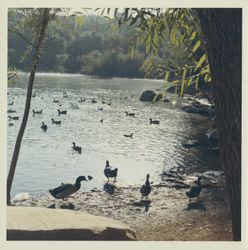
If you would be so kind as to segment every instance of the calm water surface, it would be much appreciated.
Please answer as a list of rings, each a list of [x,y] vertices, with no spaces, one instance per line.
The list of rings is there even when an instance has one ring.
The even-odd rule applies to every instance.
[[[202,146],[196,149],[186,149],[181,146],[182,142],[192,139],[201,139],[205,143],[201,136],[205,130],[207,118],[196,115],[190,115],[173,106],[169,103],[159,103],[153,104],[138,101],[143,90],[161,88],[163,82],[154,80],[116,78],[108,79],[97,79],[79,75],[53,74],[40,74],[36,75],[34,86],[36,97],[32,97],[31,109],[43,110],[43,114],[34,116],[30,113],[21,148],[12,190],[12,194],[23,192],[28,192],[33,195],[57,186],[62,182],[73,183],[78,175],[90,175],[95,178],[89,183],[82,183],[82,190],[89,190],[93,188],[102,188],[106,180],[103,171],[106,159],[110,161],[110,165],[119,169],[117,181],[117,185],[139,185],[144,183],[146,174],[150,173],[152,181],[159,181],[161,172],[176,167],[194,167],[199,165],[203,168],[210,168],[217,160]],[[21,74],[15,83],[9,88],[8,103],[14,101],[14,105],[7,107],[17,111],[13,116],[20,116],[19,121],[12,121],[15,125],[8,128],[8,166],[9,166],[22,117],[24,108],[28,78],[26,74]],[[73,140],[82,147],[82,154],[72,151],[72,145]],[[149,125],[149,118],[160,119],[160,125]],[[40,128],[42,120],[49,126],[46,133]],[[58,116],[57,109],[67,110],[67,115]],[[52,125],[51,118],[62,121],[61,125]],[[125,111],[136,113],[136,117],[126,116]],[[122,136],[130,133],[134,134],[133,139]],[[79,109],[72,109],[70,103],[78,105]],[[111,106],[102,103],[102,99],[112,103]],[[77,102],[79,97],[87,99],[82,103]],[[54,98],[58,99],[63,106],[53,102]],[[94,104],[90,102],[93,97],[99,102]],[[68,98],[63,98],[63,92],[67,92]],[[103,117],[104,123],[99,122]],[[103,107],[103,111],[98,109]]]

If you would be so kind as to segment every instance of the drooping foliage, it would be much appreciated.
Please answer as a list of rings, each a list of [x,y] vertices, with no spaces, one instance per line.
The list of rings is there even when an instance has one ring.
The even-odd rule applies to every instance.
[[[211,82],[211,76],[205,42],[202,36],[201,28],[196,13],[191,9],[151,9],[143,8],[139,9],[135,8],[127,8],[123,10],[121,16],[116,9],[115,13],[120,25],[126,24],[130,26],[136,24],[139,31],[134,41],[131,50],[131,54],[134,54],[137,49],[141,46],[145,46],[146,58],[142,67],[148,76],[152,75],[156,77],[163,77],[165,84],[165,90],[173,86],[180,90],[180,94],[182,95],[185,88],[195,83],[197,89],[200,81]],[[161,48],[170,48],[174,46],[178,49],[177,52],[181,55],[181,60],[173,60],[175,55],[168,54],[169,60],[161,60],[161,58],[166,58],[165,54],[161,54]],[[170,43],[165,39],[168,34]]]

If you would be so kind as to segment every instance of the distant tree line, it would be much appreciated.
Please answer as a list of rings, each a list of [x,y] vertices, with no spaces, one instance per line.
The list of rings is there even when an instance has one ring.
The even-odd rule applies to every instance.
[[[145,45],[134,52],[130,54],[130,46],[138,32],[135,25],[128,27],[122,26],[120,27],[115,19],[110,20],[103,17],[91,16],[84,16],[81,25],[77,25],[76,17],[70,16],[60,16],[50,24],[46,41],[45,40],[44,52],[39,65],[38,71],[43,72],[77,73],[107,77],[124,77],[143,78],[145,75],[145,68],[141,69],[145,59]],[[28,29],[21,34],[15,33],[15,26],[20,22],[22,17],[16,13],[12,13],[9,17],[8,54],[8,66],[23,71],[30,71],[31,63],[31,56],[25,56],[25,52],[30,35]],[[160,63],[169,64],[173,60],[182,61],[185,56],[183,52],[173,47],[170,43],[168,34],[164,35],[164,46],[160,50],[157,59]],[[152,75],[149,77],[158,77]]]

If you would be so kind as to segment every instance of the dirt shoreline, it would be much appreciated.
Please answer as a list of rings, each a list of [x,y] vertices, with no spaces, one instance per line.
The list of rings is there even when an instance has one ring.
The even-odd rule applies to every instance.
[[[175,240],[182,241],[228,241],[232,240],[230,211],[227,200],[225,186],[210,185],[202,189],[200,197],[198,201],[194,201],[190,204],[188,199],[185,194],[185,189],[176,189],[163,184],[154,184],[148,201],[141,202],[141,199],[138,186],[118,187],[118,183],[114,186],[105,186],[105,190],[93,190],[90,192],[78,192],[68,199],[66,203],[72,203],[75,210],[84,211],[94,215],[99,215],[118,220],[128,225],[136,232],[137,240],[160,241],[171,241]],[[47,192],[34,197],[30,197],[27,201],[16,202],[12,205],[21,206],[54,207],[54,200]],[[56,207],[60,207],[61,202],[56,200]],[[113,189],[114,193],[109,195]]]

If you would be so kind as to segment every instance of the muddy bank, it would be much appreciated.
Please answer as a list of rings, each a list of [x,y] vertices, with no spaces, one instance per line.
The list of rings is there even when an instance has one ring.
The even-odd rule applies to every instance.
[[[136,233],[138,240],[211,240],[226,241],[232,239],[231,230],[231,223],[229,207],[222,175],[221,173],[217,182],[215,177],[212,182],[206,177],[199,200],[194,200],[190,203],[185,194],[186,188],[195,179],[195,175],[185,177],[182,181],[186,186],[182,188],[176,188],[172,181],[167,181],[160,183],[153,183],[152,190],[148,200],[142,202],[139,191],[140,187],[136,186],[122,187],[118,186],[118,181],[114,186],[110,185],[105,186],[105,190],[93,190],[90,192],[85,192],[79,191],[71,197],[65,202],[60,201],[56,201],[47,193],[41,194],[35,197],[32,197],[25,201],[19,202],[15,202],[14,205],[19,206],[55,207],[60,208],[62,204],[70,204],[69,207],[74,210],[85,211],[94,215],[99,215],[118,220],[125,223],[131,227]],[[174,178],[177,183],[178,178]]]

